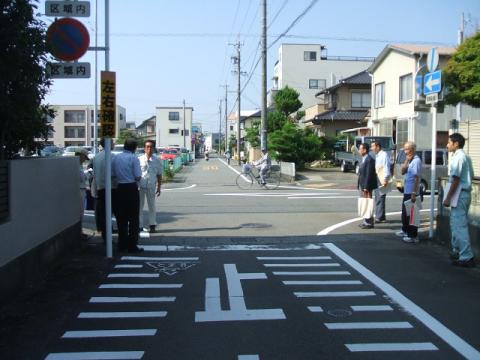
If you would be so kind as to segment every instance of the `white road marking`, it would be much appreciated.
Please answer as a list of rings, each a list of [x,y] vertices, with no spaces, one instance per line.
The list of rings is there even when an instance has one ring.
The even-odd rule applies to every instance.
[[[330,226],[317,233],[318,236],[324,235],[328,235],[331,232],[339,228],[344,226],[358,221],[362,221],[364,219],[361,217],[356,217],[358,218],[354,218],[335,224]],[[391,212],[386,214],[387,216],[398,215],[402,213],[400,212]],[[425,210],[420,210],[420,212],[426,212],[431,210],[429,209],[423,209]]]
[[[197,186],[198,185],[194,184],[186,187],[178,188],[169,188],[171,189],[164,188],[160,189],[163,191],[167,191],[184,190],[191,189]]]
[[[285,285],[358,285],[362,284],[362,282],[358,280],[342,280],[338,281],[332,280],[327,280],[325,281],[283,281],[284,286]]]
[[[230,310],[222,310],[220,299],[220,285],[219,278],[206,278],[205,306],[205,311],[197,311],[195,314],[195,322],[237,321],[258,320],[272,320],[287,319],[282,309],[247,309],[240,280],[250,280],[267,279],[266,273],[238,273],[235,264],[224,264],[228,292],[229,306]]]
[[[114,268],[118,269],[123,268],[141,268],[144,266],[142,265],[125,264],[121,265],[123,264],[119,265],[116,265]]]
[[[463,356],[470,360],[480,360],[480,352],[454,333],[420,307],[414,303],[389,284],[380,278],[340,249],[332,243],[326,243],[325,246],[344,261],[386,294],[391,300],[397,303],[404,309],[427,327]]]
[[[91,297],[89,301],[91,303],[122,303],[143,302],[174,302],[176,297]]]
[[[391,306],[387,305],[377,305],[379,306],[371,305],[361,305],[359,306],[350,306],[351,309],[356,312],[368,312],[389,311],[393,311],[393,309]]]
[[[98,319],[119,318],[151,318],[166,317],[167,313],[166,311],[146,311],[144,312],[83,312],[78,315],[78,318],[89,319]]]
[[[108,278],[158,278],[160,274],[156,273],[137,273],[139,274],[131,273],[113,273],[115,274],[110,274],[109,273]]]
[[[274,275],[280,275],[293,276],[298,275],[307,276],[312,275],[310,276],[323,275],[327,276],[332,275],[351,275],[351,273],[347,271],[319,271],[303,272],[297,271],[295,272],[273,272]]]
[[[135,360],[140,359],[144,356],[144,351],[123,351],[119,352],[86,352],[64,353],[53,353],[48,355],[44,360]]]
[[[439,349],[433,344],[428,342],[423,343],[375,343],[353,344],[344,344],[351,352],[375,352],[398,351],[434,351]]]
[[[200,259],[197,257],[150,257],[130,256],[123,256],[121,259],[122,261],[129,260],[151,261],[194,261]]]
[[[239,355],[238,358],[238,360],[260,360],[259,356],[257,355]]]
[[[309,264],[262,264],[266,267],[337,267],[341,265],[338,263],[314,263],[316,264],[311,263]]]
[[[282,257],[257,257],[258,260],[331,260],[331,257],[329,256],[317,256],[291,257],[286,256]]]
[[[323,312],[323,308],[319,306],[309,306],[308,309],[309,311],[314,312]]]
[[[178,288],[182,288],[183,284],[103,284],[98,287],[101,289],[165,289]]]
[[[283,247],[275,245],[223,245],[202,247],[198,246],[185,246],[173,245],[167,246],[160,251],[172,252],[191,251],[255,251],[276,251],[299,250],[318,250],[324,247],[320,244],[305,244],[303,245],[293,246],[287,247]]]
[[[139,245],[139,247],[143,248],[145,252],[156,251],[167,251],[168,249],[168,247],[164,245]]]
[[[344,323],[326,323],[324,324],[328,329],[333,330],[362,329],[408,329],[414,327],[408,322],[346,322]]]
[[[294,292],[294,295],[298,297],[306,298],[315,297],[357,297],[376,296],[375,292],[371,291],[346,291],[342,292]]]
[[[134,329],[132,330],[99,330],[77,331],[69,331],[65,332],[62,338],[92,338],[115,337],[119,337],[142,336],[154,336],[158,330],[154,329]]]

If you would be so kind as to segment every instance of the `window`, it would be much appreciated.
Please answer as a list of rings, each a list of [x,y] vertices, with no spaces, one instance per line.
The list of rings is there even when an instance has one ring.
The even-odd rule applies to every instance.
[[[375,104],[374,102],[375,108],[386,106],[385,105],[385,84],[384,82],[375,85]]]
[[[179,134],[179,129],[169,129],[169,134]]]
[[[396,144],[398,144],[402,147],[404,143],[408,141],[408,120],[397,120],[396,133],[397,139]]]
[[[324,79],[309,79],[309,89],[325,89],[326,87],[326,80]]]
[[[400,100],[399,98],[400,103],[408,102],[412,100],[413,87],[412,78],[412,74],[406,74],[408,75],[401,76],[399,79],[400,92],[399,90]]]
[[[317,57],[317,53],[314,51],[304,51],[304,61],[316,61]]]
[[[64,131],[65,138],[85,138],[85,128],[83,127],[65,127],[65,133]]]
[[[189,136],[189,130],[187,130],[189,129],[185,130],[185,136]],[[182,137],[184,135],[184,131],[182,129],[181,134]]]
[[[169,112],[169,120],[173,121],[178,120],[179,120],[179,112]]]
[[[64,113],[64,122],[67,123],[85,123],[85,111],[79,110],[65,110]]]
[[[352,92],[352,108],[367,108],[371,106],[371,96],[370,92]]]
[[[232,125],[230,125],[230,131],[233,131],[234,130],[234,126]]]

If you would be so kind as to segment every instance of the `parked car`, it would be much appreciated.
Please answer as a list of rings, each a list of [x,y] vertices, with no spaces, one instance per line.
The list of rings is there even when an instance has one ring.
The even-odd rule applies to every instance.
[[[180,151],[174,148],[165,148],[161,155],[161,159],[164,160],[168,160],[169,162],[173,162],[173,161],[176,157],[180,155]]]
[[[393,140],[391,136],[358,136],[354,138],[353,146],[348,140],[345,144],[344,151],[335,151],[335,163],[340,164],[340,168],[342,172],[346,172],[354,169],[357,174],[358,174],[360,163],[361,165],[362,158],[358,150],[361,143],[366,143],[370,144],[377,141],[381,142],[382,149],[386,151],[388,155],[392,158],[395,147]],[[370,153],[374,158],[376,154],[371,150]]]
[[[423,150],[417,150],[416,153],[422,160],[420,191],[425,192],[431,189],[431,169],[432,151],[425,149]],[[438,191],[438,179],[448,175],[448,151],[445,149],[440,149],[436,151],[436,165],[435,167],[436,175],[435,187]],[[405,160],[405,153],[402,148],[398,153],[394,169],[394,181],[398,190],[403,193],[404,185],[403,175],[401,173],[401,167]]]
[[[114,147],[111,152],[113,154],[117,154],[122,153],[124,149],[124,145],[122,144],[116,144],[118,145],[114,145]]]
[[[41,149],[40,152],[41,156],[48,157],[61,156],[63,152],[62,149],[54,145],[48,145]]]

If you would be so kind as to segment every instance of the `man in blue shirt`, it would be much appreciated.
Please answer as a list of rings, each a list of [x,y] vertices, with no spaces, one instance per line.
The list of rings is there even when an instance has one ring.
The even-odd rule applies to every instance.
[[[137,143],[135,139],[129,139],[124,142],[124,151],[116,155],[112,160],[112,176],[117,179],[117,222],[119,238],[118,243],[119,251],[127,251],[130,253],[140,252],[144,250],[138,247],[139,227],[139,209],[140,201],[138,187],[138,182],[141,178],[142,174],[139,159],[134,154],[137,147]]]
[[[474,175],[471,159],[467,156],[463,150],[465,139],[460,133],[454,133],[449,136],[449,140],[447,146],[448,151],[453,153],[450,164],[450,189],[445,195],[443,203],[445,207],[451,207],[450,221],[452,253],[451,256],[453,265],[465,267],[475,267],[474,255],[471,248],[468,223],[468,213],[471,200],[472,179]],[[458,198],[456,205],[451,199]]]
[[[410,224],[410,215],[406,212],[405,202],[409,200],[414,204],[417,200],[417,195],[419,191],[420,180],[422,163],[420,158],[416,154],[416,143],[409,141],[404,144],[404,148],[406,159],[401,168],[401,172],[404,177],[404,194],[402,204],[402,230],[397,232],[396,235],[402,237],[404,242],[411,243],[418,243],[418,227]]]

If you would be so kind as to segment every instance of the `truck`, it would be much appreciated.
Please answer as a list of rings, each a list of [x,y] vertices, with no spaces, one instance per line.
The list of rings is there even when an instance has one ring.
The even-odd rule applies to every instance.
[[[390,157],[390,159],[394,159],[395,145],[391,136],[357,136],[353,139],[347,138],[344,151],[335,151],[335,162],[340,165],[341,172],[346,172],[353,169],[358,174],[359,169],[362,159],[362,157],[359,152],[359,144],[366,143],[370,144],[377,141],[381,143],[383,151],[384,149]],[[370,150],[370,154],[375,158],[375,153]]]

